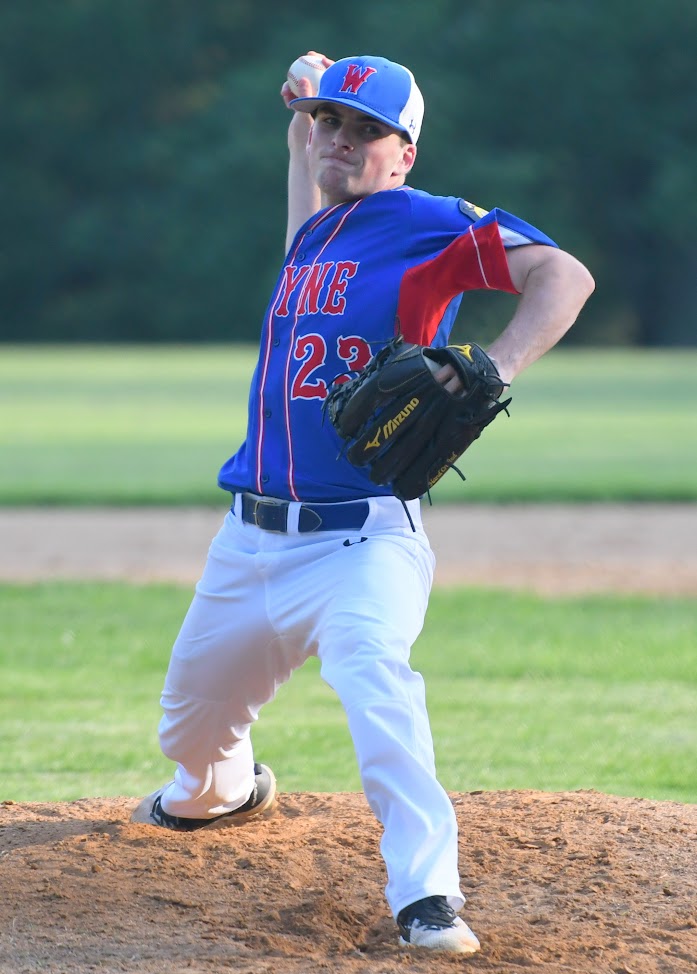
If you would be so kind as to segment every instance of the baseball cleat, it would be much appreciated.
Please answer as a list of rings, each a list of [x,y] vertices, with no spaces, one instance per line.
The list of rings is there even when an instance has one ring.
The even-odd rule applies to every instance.
[[[420,947],[436,950],[460,953],[475,953],[481,948],[477,937],[449,905],[445,896],[434,895],[418,900],[398,913],[397,921],[400,932],[400,946]]]
[[[207,819],[197,819],[178,817],[165,812],[161,804],[161,797],[168,785],[163,786],[140,803],[131,816],[131,822],[154,825],[172,830],[185,832],[241,825],[252,819],[270,813],[275,806],[276,790],[276,779],[271,769],[262,764],[254,764],[255,786],[247,802],[233,811]]]

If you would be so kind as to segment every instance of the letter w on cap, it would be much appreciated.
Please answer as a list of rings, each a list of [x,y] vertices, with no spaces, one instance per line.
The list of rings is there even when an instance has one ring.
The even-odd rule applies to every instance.
[[[350,64],[348,68],[340,91],[356,94],[361,86],[374,73],[376,73],[377,69],[366,65],[362,70],[359,64]]]

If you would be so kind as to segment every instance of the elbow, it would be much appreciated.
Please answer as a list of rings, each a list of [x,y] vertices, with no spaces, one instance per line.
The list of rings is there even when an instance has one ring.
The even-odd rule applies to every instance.
[[[567,253],[563,253],[563,256],[570,285],[578,296],[583,305],[595,290],[595,280],[587,267],[576,258]]]
[[[584,303],[592,295],[595,289],[595,281],[591,273],[584,265],[579,262],[580,289],[584,296]]]
[[[578,313],[585,304],[595,289],[595,281],[591,273],[584,264],[568,252],[561,250],[550,250],[546,256],[546,260],[542,264],[550,282],[555,282],[557,287],[566,297],[571,304],[575,305]]]

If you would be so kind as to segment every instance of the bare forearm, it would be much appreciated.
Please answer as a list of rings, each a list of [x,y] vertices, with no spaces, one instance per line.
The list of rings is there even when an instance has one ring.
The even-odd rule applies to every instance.
[[[288,183],[288,216],[286,238],[286,252],[288,251],[299,228],[315,213],[321,208],[320,191],[310,174],[307,149],[313,123],[312,116],[303,112],[293,112],[288,131],[289,162]],[[301,77],[296,82],[297,94],[302,97],[311,97],[316,94],[308,77]],[[281,90],[281,95],[287,107],[291,108],[291,103],[296,96],[286,81]],[[309,56],[321,59],[325,69],[333,63],[329,58],[310,50]]]
[[[310,174],[307,162],[307,154],[304,145],[301,149],[296,146],[291,148],[290,153],[288,180],[288,216],[286,240],[286,253],[290,247],[295,235],[300,227],[315,213],[319,210],[321,205],[319,189]]]
[[[503,380],[510,383],[514,378],[543,355],[557,343],[573,324],[594,287],[593,279],[585,267],[569,254],[556,250],[535,248],[535,259],[522,253],[522,247],[520,254],[512,253],[509,258],[512,280],[521,294],[516,310],[509,324],[488,349],[488,353],[496,363]]]

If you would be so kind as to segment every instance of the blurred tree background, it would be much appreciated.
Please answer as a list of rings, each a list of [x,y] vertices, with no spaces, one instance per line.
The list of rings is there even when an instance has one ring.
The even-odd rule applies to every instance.
[[[359,53],[380,53],[411,66],[426,98],[426,121],[411,184],[435,193],[463,196],[484,207],[501,206],[535,223],[589,265],[599,286],[569,343],[689,346],[697,342],[697,191],[697,95],[695,85],[697,5],[691,0],[551,0],[437,0],[411,5],[399,0],[353,0],[352,4],[305,6],[235,0],[6,0],[0,6],[0,61],[3,240],[0,261],[0,341],[254,341],[284,249],[287,114],[278,93],[287,67],[297,55],[313,48],[336,58]],[[501,315],[473,302],[482,330]]]

